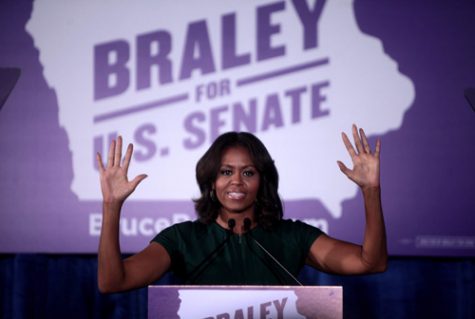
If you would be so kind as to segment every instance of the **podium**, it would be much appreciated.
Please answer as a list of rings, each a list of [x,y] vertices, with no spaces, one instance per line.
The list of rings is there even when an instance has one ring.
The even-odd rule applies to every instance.
[[[343,319],[343,304],[342,287],[338,286],[148,286],[148,319],[259,319],[263,318],[284,319],[312,318],[325,319]]]

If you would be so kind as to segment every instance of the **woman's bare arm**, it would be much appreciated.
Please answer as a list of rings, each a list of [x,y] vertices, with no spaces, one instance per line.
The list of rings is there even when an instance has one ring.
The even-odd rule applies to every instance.
[[[97,154],[103,199],[103,218],[98,253],[98,284],[100,292],[117,292],[145,286],[161,277],[168,269],[170,265],[170,258],[164,247],[157,243],[152,243],[139,253],[122,261],[119,239],[119,225],[121,209],[126,199],[146,176],[142,174],[129,181],[127,177],[128,169],[134,148],[130,143],[122,163],[122,140],[120,136],[117,141],[112,141],[109,150],[106,167],[102,162],[101,154]]]
[[[381,144],[378,139],[374,153],[372,152],[363,130],[358,130],[354,124],[352,130],[356,151],[346,135],[342,133],[343,141],[351,157],[353,164],[353,169],[347,168],[342,162],[338,161],[339,168],[345,175],[359,186],[362,192],[364,201],[366,222],[363,245],[358,245],[332,238],[326,235],[319,236],[312,245],[308,257],[308,263],[324,271],[339,274],[361,274],[385,271],[387,264],[387,252],[386,235],[381,200],[380,177],[380,164],[379,159]]]

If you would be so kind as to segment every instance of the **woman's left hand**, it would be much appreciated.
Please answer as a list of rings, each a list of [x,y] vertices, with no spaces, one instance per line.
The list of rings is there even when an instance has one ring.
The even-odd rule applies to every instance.
[[[354,124],[352,128],[352,133],[356,150],[345,133],[342,133],[342,139],[353,163],[353,169],[350,169],[344,165],[341,161],[336,161],[341,171],[350,179],[363,189],[376,187],[380,187],[380,161],[379,157],[380,153],[381,143],[379,139],[377,140],[374,152],[372,151],[370,147],[363,129],[358,129]]]

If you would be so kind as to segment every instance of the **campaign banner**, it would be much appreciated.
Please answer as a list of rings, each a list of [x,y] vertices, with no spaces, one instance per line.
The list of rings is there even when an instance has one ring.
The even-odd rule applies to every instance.
[[[4,159],[0,169],[0,252],[96,252],[102,219],[101,195],[96,158],[98,151],[105,158],[110,142],[119,136],[135,146],[129,176],[146,173],[149,177],[142,182],[123,207],[120,231],[123,252],[135,252],[143,248],[159,231],[175,223],[196,218],[192,200],[200,196],[195,177],[195,164],[218,135],[230,131],[249,131],[263,141],[274,160],[280,176],[279,192],[285,204],[285,218],[301,219],[334,237],[360,243],[364,232],[364,207],[359,188],[341,173],[335,161],[340,160],[350,167],[352,163],[341,139],[341,132],[350,133],[353,122],[364,129],[373,147],[377,138],[382,139],[381,167],[383,203],[391,255],[433,255],[454,256],[475,255],[475,222],[469,217],[475,209],[470,189],[474,189],[475,116],[462,96],[465,86],[475,85],[473,47],[465,48],[466,28],[474,28],[472,22],[453,25],[452,21],[469,21],[471,4],[468,0],[456,6],[434,4],[423,18],[427,24],[442,28],[435,18],[443,15],[460,33],[438,32],[438,38],[411,20],[423,7],[395,2],[386,7],[369,1],[338,0],[184,1],[80,1],[38,0],[31,3],[0,3],[2,21],[8,27],[1,31],[0,68],[20,68],[20,79],[0,110],[0,148]],[[431,56],[420,55],[426,45]]]

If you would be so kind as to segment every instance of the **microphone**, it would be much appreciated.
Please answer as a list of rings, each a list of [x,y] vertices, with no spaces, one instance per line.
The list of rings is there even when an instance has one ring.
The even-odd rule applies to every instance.
[[[187,280],[186,278],[185,283],[193,283],[203,272],[211,263],[214,259],[219,253],[230,239],[232,234],[234,233],[233,230],[236,224],[235,219],[228,219],[228,228],[226,238],[210,253],[203,259],[201,263],[196,266],[189,274]]]
[[[303,286],[303,285],[296,277],[292,275],[292,273],[279,262],[266,248],[259,243],[249,231],[251,226],[251,221],[249,218],[245,218],[244,221],[244,230],[246,233],[253,241],[274,263],[279,266],[279,268],[283,270],[292,280],[298,284],[298,285]]]

